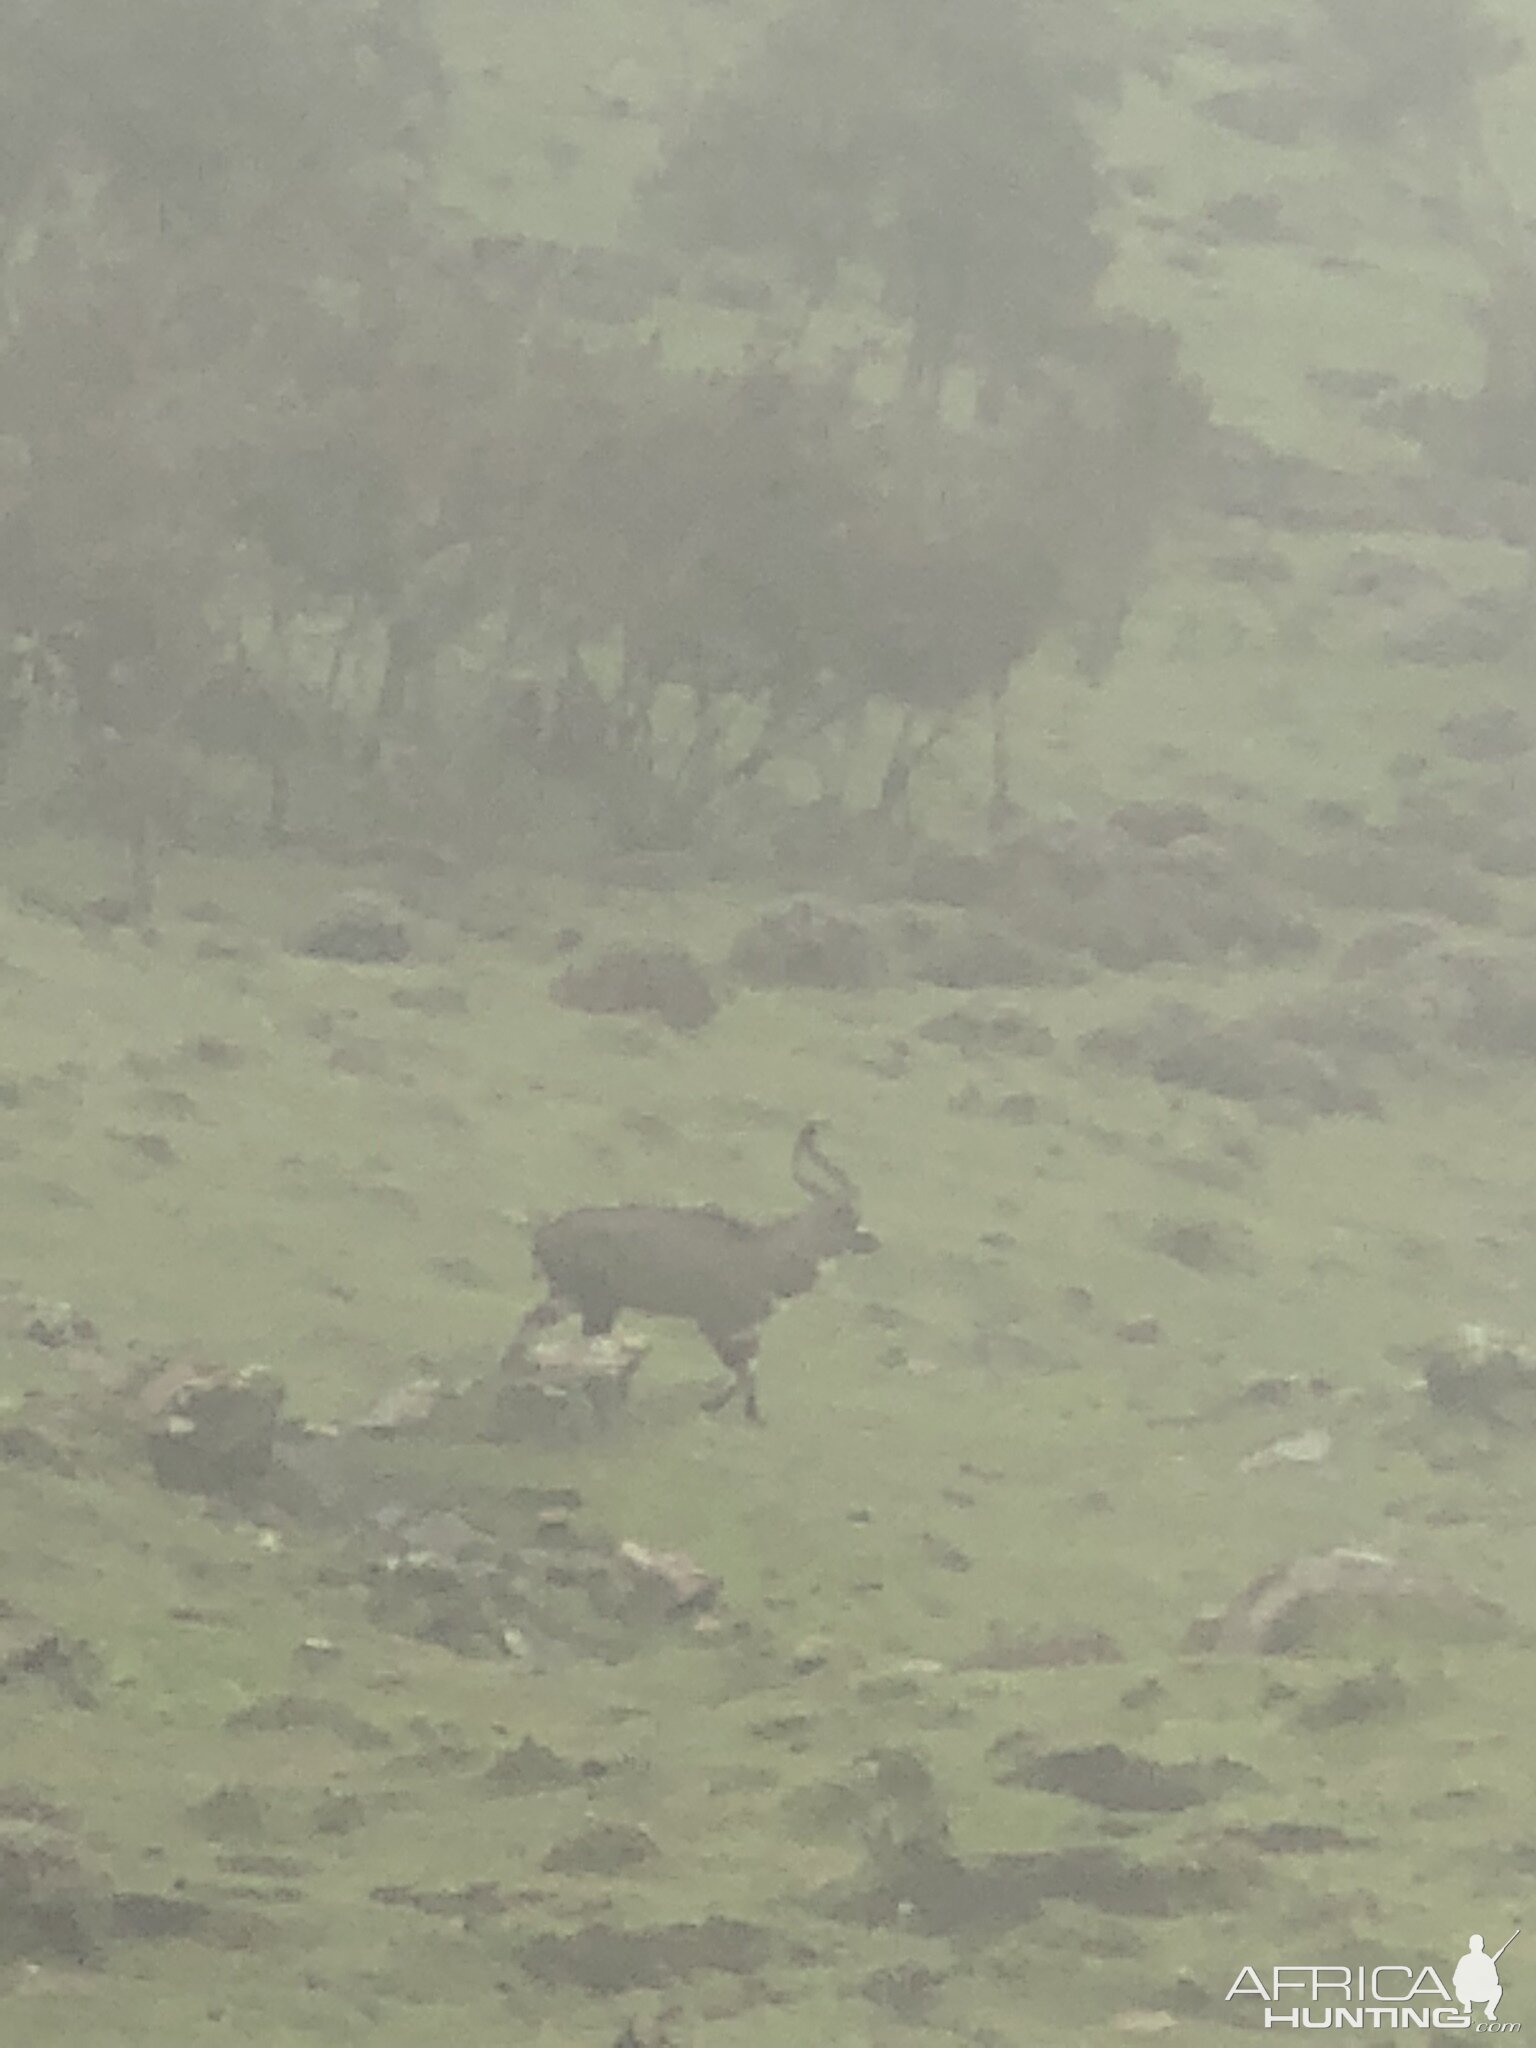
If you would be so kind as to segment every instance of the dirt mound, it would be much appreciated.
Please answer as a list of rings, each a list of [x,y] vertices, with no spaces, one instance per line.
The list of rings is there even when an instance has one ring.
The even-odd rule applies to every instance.
[[[560,1005],[594,1014],[634,1013],[655,1016],[676,1031],[700,1030],[718,1014],[719,1004],[705,972],[689,951],[675,946],[641,947],[618,946],[608,949],[589,962],[568,968],[551,986],[551,999]]]

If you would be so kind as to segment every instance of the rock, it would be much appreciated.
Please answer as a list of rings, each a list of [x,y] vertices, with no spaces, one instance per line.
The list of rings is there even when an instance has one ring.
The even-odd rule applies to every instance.
[[[357,890],[346,893],[329,911],[293,942],[292,950],[310,956],[360,964],[397,963],[408,959],[413,951],[408,918],[402,906],[388,897],[373,891]]]
[[[597,1014],[636,1013],[655,1016],[677,1031],[694,1031],[711,1021],[720,1007],[706,974],[691,953],[677,946],[644,947],[618,946],[606,950],[592,962],[565,970],[550,987],[551,999],[562,1006]]]
[[[1277,1439],[1242,1459],[1239,1466],[1240,1472],[1249,1473],[1285,1465],[1315,1465],[1326,1461],[1332,1450],[1332,1438],[1327,1430],[1317,1429],[1289,1437]]]
[[[619,1545],[618,1556],[637,1587],[653,1597],[658,1597],[664,1612],[674,1615],[713,1606],[721,1589],[721,1581],[705,1572],[686,1553],[660,1551],[626,1540]]]
[[[403,1428],[418,1426],[429,1420],[442,1394],[442,1382],[428,1375],[409,1381],[382,1396],[355,1426],[360,1431],[381,1434],[392,1434]]]
[[[627,1402],[631,1382],[650,1345],[645,1338],[615,1334],[598,1337],[550,1337],[529,1347],[513,1346],[503,1356],[484,1431],[496,1442],[558,1442],[606,1428]]]
[[[1386,1555],[1362,1549],[1340,1548],[1297,1558],[1256,1578],[1222,1614],[1197,1620],[1185,1640],[1185,1650],[1244,1655],[1289,1654],[1336,1635],[1353,1636],[1366,1626],[1386,1621],[1408,1633],[1452,1640],[1488,1640],[1503,1635],[1509,1622],[1502,1607],[1438,1577],[1413,1572]]]

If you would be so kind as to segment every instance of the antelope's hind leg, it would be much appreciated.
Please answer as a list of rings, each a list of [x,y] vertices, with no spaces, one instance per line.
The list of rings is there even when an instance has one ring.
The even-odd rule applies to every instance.
[[[711,1339],[713,1349],[732,1377],[723,1388],[705,1397],[702,1406],[706,1412],[719,1412],[740,1392],[744,1398],[744,1416],[747,1421],[756,1424],[762,1421],[756,1390],[756,1362],[760,1340],[755,1332],[746,1332],[721,1340]]]

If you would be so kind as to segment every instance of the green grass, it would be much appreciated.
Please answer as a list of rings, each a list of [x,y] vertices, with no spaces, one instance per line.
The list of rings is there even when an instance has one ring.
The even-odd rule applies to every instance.
[[[684,1332],[659,1343],[617,1440],[555,1453],[470,1447],[380,1454],[380,1469],[491,1524],[517,1484],[575,1486],[599,1527],[695,1555],[723,1576],[735,1639],[676,1637],[617,1667],[469,1662],[374,1630],[355,1587],[328,1583],[325,1542],[296,1532],[276,1551],[154,1488],[116,1422],[86,1431],[77,1478],[20,1470],[0,1504],[9,1598],[102,1659],[99,1705],[64,1711],[37,1686],[0,1687],[7,1779],[70,1808],[121,1890],[184,1888],[215,1910],[199,1937],[114,1944],[101,1975],[48,1966],[12,1985],[29,2042],[333,2038],[365,2023],[390,2044],[451,2022],[467,2038],[605,2042],[660,1994],[605,1999],[533,1985],[513,1953],[527,1932],[601,1918],[643,1927],[721,1912],[774,1928],[788,1948],[759,1978],[694,1978],[672,1992],[713,2042],[885,2039],[862,1979],[914,1959],[949,1974],[928,2018],[943,2038],[1097,2039],[1112,2012],[1167,2002],[1180,1969],[1219,1994],[1239,1961],[1340,1941],[1439,1948],[1462,1920],[1514,1923],[1535,1818],[1520,1790],[1528,1650],[1388,1643],[1411,1705],[1396,1722],[1316,1736],[1266,1696],[1277,1678],[1304,1699],[1376,1661],[1371,1645],[1296,1667],[1180,1658],[1187,1624],[1285,1556],[1334,1543],[1367,1543],[1460,1578],[1532,1619],[1519,1444],[1432,1470],[1402,1347],[1472,1318],[1528,1325],[1529,1092],[1495,1078],[1397,1093],[1384,1120],[1276,1128],[1085,1065],[1074,1036],[1165,992],[1243,1004],[1300,976],[1235,976],[1223,994],[1189,970],[1030,994],[1059,1051],[992,1077],[1040,1096],[1034,1126],[993,1125],[948,1106],[977,1067],[912,1033],[941,993],[743,997],[691,1042],[553,1009],[536,956],[437,930],[423,967],[357,970],[294,958],[277,943],[329,876],[185,858],[173,871],[158,945],[14,909],[0,917],[7,986],[3,1269],[28,1295],[67,1299],[99,1321],[105,1341],[275,1366],[305,1416],[355,1415],[427,1357],[451,1379],[485,1367],[529,1293],[520,1216],[583,1198],[658,1193],[768,1209],[781,1199],[784,1138],[805,1107],[829,1106],[886,1246],[777,1318],[764,1350],[764,1433],[696,1415],[708,1357]],[[1151,1861],[1227,1857],[1232,1910],[1130,1921],[1062,1904],[982,1952],[826,1921],[810,1895],[857,1868],[857,1836],[806,1839],[794,1822],[796,1788],[851,1779],[871,1746],[916,1747],[930,1760],[967,1855],[1116,1838],[1071,1800],[991,1785],[988,1744],[1023,1727],[1042,1748],[1108,1740],[1167,1761],[1233,1755],[1262,1776],[1216,1807],[1133,1820],[1124,1847]],[[521,1735],[625,1764],[599,1787],[488,1804],[478,1778]],[[1103,1629],[1125,1663],[1009,1674],[958,1669],[992,1622],[1045,1635]],[[550,1880],[539,1863],[590,1811],[647,1826],[660,1853],[637,1877]],[[22,1414],[98,1413],[99,1400],[56,1354],[13,1340],[3,1378]],[[324,1728],[241,1734],[228,1716],[285,1691],[328,1700],[379,1728],[386,1746],[360,1750]],[[1359,1847],[1265,1863],[1215,1842],[1221,1828],[1275,1819],[1341,1826]],[[374,1900],[380,1887],[451,1890],[483,1880],[527,1902],[469,1927]],[[1244,1247],[1234,1272],[1188,1272],[1148,1243],[1156,1220],[1218,1224]],[[540,884],[538,915],[620,933],[641,916],[636,899]],[[659,903],[652,921],[718,953],[741,911],[714,896]],[[1323,1468],[1240,1474],[1248,1451],[1322,1421],[1336,1441]],[[263,1821],[254,1843],[212,1842],[191,1808],[228,1786],[255,1792]],[[38,845],[21,858],[58,898],[86,889],[89,849]],[[1273,1412],[1232,1401],[1254,1379],[1295,1374],[1335,1386]],[[1010,1326],[1028,1346],[1018,1366],[977,1363],[979,1323]],[[329,1791],[363,1801],[355,1834],[316,1834],[316,1802]],[[464,995],[463,1015],[400,1008],[395,991],[446,982]],[[150,1165],[117,1134],[152,1131],[174,1146],[174,1164]],[[295,1667],[296,1645],[318,1634],[340,1650],[317,1676]],[[287,1879],[230,1871],[239,1853],[298,1859]],[[1164,1327],[1157,1347],[1126,1346],[1116,1326],[1150,1312]],[[241,1049],[244,1064],[212,1066],[184,1050],[199,1035]],[[865,1064],[898,1036],[911,1050],[899,1082]],[[220,929],[241,935],[244,958],[199,953]],[[797,1677],[796,1646],[815,1638],[826,1662]],[[1150,1707],[1122,1702],[1148,1676],[1163,1688]],[[470,1261],[483,1287],[447,1277],[445,1260]],[[1003,1228],[1020,1249],[989,1253],[978,1240]],[[1194,2015],[1180,2037],[1224,2038]]]
[[[1467,1929],[1518,1924],[1536,1851],[1528,1771],[1532,1549],[1522,1440],[1433,1437],[1405,1350],[1472,1320],[1536,1329],[1529,1173],[1536,1109],[1518,1068],[1394,1083],[1380,1117],[1279,1125],[1087,1063],[1075,1041],[1168,995],[1234,1014],[1314,987],[1369,915],[1324,912],[1326,950],[1303,969],[1168,970],[1028,992],[1057,1049],[1038,1061],[978,1063],[918,1035],[942,991],[741,995],[696,1039],[575,1015],[548,1002],[555,932],[684,939],[717,961],[756,905],[719,888],[671,897],[503,877],[523,937],[482,943],[444,917],[418,966],[350,970],[288,953],[284,937],[349,879],[302,858],[178,856],[154,946],[57,915],[117,881],[109,846],[44,837],[11,846],[0,918],[0,1279],[22,1300],[67,1300],[98,1323],[109,1361],[162,1354],[273,1367],[307,1420],[353,1418],[428,1362],[450,1382],[485,1370],[531,1295],[526,1218],[580,1201],[645,1197],[773,1210],[797,1121],[825,1110],[885,1245],[776,1318],[763,1348],[764,1432],[696,1414],[711,1361],[689,1332],[662,1331],[612,1440],[543,1453],[448,1441],[378,1448],[373,1481],[507,1527],[517,1487],[574,1486],[593,1528],[694,1554],[726,1583],[720,1634],[662,1633],[635,1658],[472,1661],[377,1629],[322,1532],[261,1533],[154,1487],[130,1417],[81,1360],[25,1340],[20,1309],[0,1316],[0,1426],[29,1420],[74,1452],[72,1474],[8,1461],[0,1491],[7,1627],[83,1639],[99,1662],[94,1708],[20,1675],[0,1683],[0,1783],[68,1809],[70,1837],[119,1890],[191,1898],[209,1917],[185,1934],[113,1941],[94,1969],[0,1949],[0,2021],[25,2048],[426,2041],[609,2048],[626,2020],[677,2002],[676,2048],[1107,2043],[1120,2013],[1173,2008],[1181,2043],[1231,2039],[1220,1996],[1241,1964],[1422,1952],[1448,1970]],[[1110,683],[1092,693],[1042,659],[1016,700],[1030,810],[1091,817],[1132,796],[1193,796],[1295,848],[1312,799],[1346,799],[1383,822],[1447,713],[1510,701],[1512,678],[1386,665],[1384,608],[1333,589],[1355,549],[1398,554],[1466,592],[1513,579],[1508,549],[1409,529],[1279,536],[1211,527],[1170,543]],[[1361,476],[1401,472],[1409,453],[1311,374],[1358,368],[1454,389],[1476,376],[1470,257],[1426,231],[1411,188],[1380,166],[1244,142],[1193,111],[1243,77],[1193,39],[1164,82],[1138,81],[1103,133],[1114,162],[1152,175],[1151,196],[1120,209],[1110,294],[1175,323],[1223,421]],[[759,17],[682,4],[507,9],[443,0],[437,15],[460,91],[444,190],[471,230],[619,242],[667,105],[746,47]],[[1154,1865],[1213,1864],[1226,1902],[1157,1919],[1057,1901],[1006,1937],[976,1947],[829,1919],[814,1895],[858,1870],[858,1831],[807,1822],[877,1746],[923,1753],[967,1857],[1097,1843]],[[1386,1638],[1295,1661],[1183,1655],[1188,1624],[1297,1551],[1371,1545],[1505,1602],[1515,1633],[1491,1648]],[[777,1948],[760,1971],[609,1998],[540,1984],[519,1961],[530,1935],[693,1922],[718,1912],[770,1929]],[[1023,1729],[1040,1749],[1113,1742],[1165,1762],[1234,1757],[1259,1776],[1212,1806],[1116,1820],[1058,1795],[995,1784],[988,1746]],[[1519,205],[1536,204],[1536,75],[1527,62],[1487,93],[1491,156]],[[1124,1662],[1001,1673],[964,1668],[992,1624],[1043,1636],[1103,1630]],[[487,1798],[485,1768],[524,1736],[611,1765],[603,1779],[525,1798]],[[1274,192],[1299,243],[1218,245],[1193,272],[1174,261],[1213,203]],[[544,1857],[595,1818],[644,1825],[656,1859],[618,1878],[552,1876]],[[1407,1687],[1400,1714],[1319,1733],[1298,1710],[1386,1657]],[[327,1726],[251,1732],[230,1718],[284,1693],[324,1702],[380,1731],[376,1748]],[[1239,1248],[1227,1271],[1195,1273],[1154,1248],[1158,1224],[1209,1223]],[[1352,1847],[1263,1858],[1226,1831],[1276,1821],[1339,1827]],[[919,2025],[862,1994],[872,1971],[922,1966],[944,1977]],[[740,325],[680,302],[660,314],[679,357],[740,345]],[[1260,542],[1292,572],[1274,591],[1212,581],[1209,555]],[[1240,1472],[1265,1441],[1322,1425],[1334,1440],[1323,1466]],[[506,1907],[467,1922],[378,1898],[484,1883]],[[955,1105],[968,1084],[1037,1095],[1033,1124],[990,1122]],[[1532,884],[1493,885],[1504,930],[1532,929]],[[1304,1390],[1274,1411],[1235,1399],[1252,1382],[1295,1376]],[[210,1832],[219,1793],[249,1794],[250,1835]],[[1164,33],[1237,20],[1231,3],[1170,11]],[[460,1014],[392,1000],[440,984],[463,998]],[[1478,773],[1443,764],[1434,783],[1470,806]],[[351,1795],[361,1824],[326,1833],[323,1802]],[[634,101],[630,120],[596,112],[586,87]],[[1116,1335],[1143,1314],[1162,1326],[1152,1347]],[[1526,2017],[1518,1948],[1505,2010]],[[319,1636],[338,1654],[313,1668],[295,1654]]]

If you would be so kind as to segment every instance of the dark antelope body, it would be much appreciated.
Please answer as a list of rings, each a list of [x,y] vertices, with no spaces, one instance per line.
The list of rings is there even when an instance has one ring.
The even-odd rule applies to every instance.
[[[523,1319],[503,1363],[521,1361],[529,1334],[578,1313],[586,1336],[606,1335],[624,1308],[693,1322],[733,1377],[704,1406],[718,1410],[740,1391],[748,1420],[760,1420],[754,1372],[762,1325],[779,1300],[809,1292],[823,1263],[841,1254],[874,1252],[880,1242],[859,1225],[859,1192],[848,1175],[828,1161],[819,1149],[816,1123],[802,1129],[792,1151],[791,1172],[807,1199],[796,1212],[756,1225],[715,1208],[631,1205],[573,1210],[539,1226],[533,1238],[534,1257],[548,1283],[549,1295]]]

